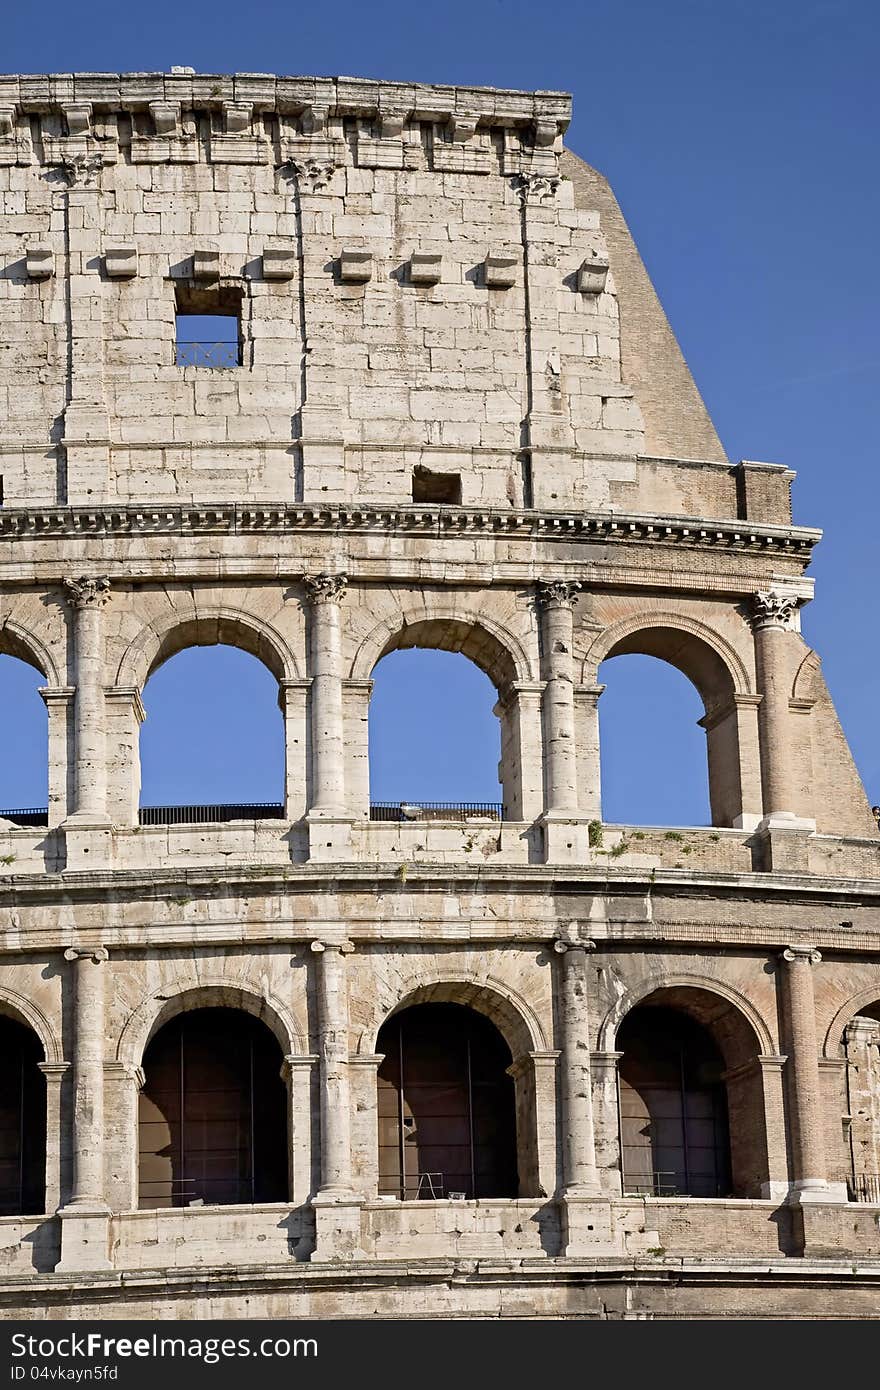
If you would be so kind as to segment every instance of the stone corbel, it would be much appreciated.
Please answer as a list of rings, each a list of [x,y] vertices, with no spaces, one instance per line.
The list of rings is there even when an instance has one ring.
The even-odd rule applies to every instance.
[[[205,281],[216,281],[220,274],[220,254],[218,250],[211,248],[200,248],[193,251],[192,260],[193,277],[198,280]]]
[[[128,279],[135,278],[138,273],[138,252],[136,247],[131,245],[123,246],[116,246],[105,249],[104,255],[105,271],[108,277],[118,279]]]
[[[55,272],[55,257],[52,248],[42,243],[37,243],[28,247],[26,253],[26,266],[28,277],[32,279],[39,280],[51,278]]]
[[[283,281],[293,279],[296,273],[296,252],[289,246],[276,248],[265,247],[262,254],[262,273],[265,280]]]
[[[252,103],[238,102],[226,102],[223,107],[224,117],[224,127],[226,135],[231,136],[246,135],[250,133],[253,111]]]
[[[160,101],[149,102],[149,107],[156,135],[166,137],[179,137],[181,108],[179,103]]]
[[[361,249],[346,248],[341,251],[339,259],[339,275],[341,280],[348,283],[365,283],[372,278],[373,268],[372,255],[370,251]]]
[[[491,252],[486,255],[484,263],[484,284],[490,288],[510,288],[516,284],[520,265],[520,257],[507,253]]]
[[[442,279],[442,257],[439,253],[415,251],[410,258],[409,273],[410,282],[414,284],[431,285],[437,284]]]
[[[90,136],[92,132],[91,126],[92,108],[90,103],[74,103],[61,105],[64,117],[68,136],[74,137],[79,136]]]
[[[452,114],[444,124],[437,127],[433,143],[433,168],[439,172],[460,172],[489,174],[492,166],[492,150],[476,137],[478,119]]]
[[[598,256],[594,256],[584,260],[579,268],[577,275],[577,289],[582,294],[592,294],[597,295],[603,292],[606,287],[609,265],[606,259]]]

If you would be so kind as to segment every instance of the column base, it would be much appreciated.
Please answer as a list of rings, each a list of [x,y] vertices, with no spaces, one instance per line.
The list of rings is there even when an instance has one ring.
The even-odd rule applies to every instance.
[[[92,1206],[68,1206],[59,1210],[58,1215],[61,1222],[61,1258],[55,1269],[56,1273],[77,1273],[87,1271],[111,1269],[112,1265],[109,1256],[109,1234],[110,1212],[108,1208],[96,1204]]]
[[[578,1195],[566,1192],[558,1201],[561,1233],[561,1254],[566,1257],[579,1258],[614,1257],[625,1253],[623,1234],[616,1228],[611,1202],[596,1195]]]
[[[316,862],[347,862],[351,857],[352,828],[355,818],[343,812],[325,811],[318,809],[309,812],[306,818],[309,840],[309,860]]]
[[[786,1200],[788,1205],[832,1205],[845,1204],[848,1200],[848,1191],[845,1183],[831,1182],[820,1179],[801,1179],[790,1184]]]
[[[367,1258],[362,1243],[361,1214],[365,1199],[359,1194],[351,1192],[335,1192],[331,1190],[318,1193],[311,1201],[315,1216],[315,1247],[309,1259],[314,1262],[330,1262],[351,1261]]]
[[[590,861],[589,846],[589,823],[586,819],[578,817],[561,817],[550,814],[542,816],[538,823],[542,828],[545,863],[585,863]]]
[[[67,818],[61,825],[65,838],[65,869],[75,871],[86,871],[96,868],[106,868],[112,866],[114,855],[113,834],[109,818],[99,819],[90,814],[83,813]]]

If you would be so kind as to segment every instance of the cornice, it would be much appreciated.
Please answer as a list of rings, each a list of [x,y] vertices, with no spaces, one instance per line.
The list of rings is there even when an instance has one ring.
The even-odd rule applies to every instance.
[[[102,536],[219,534],[224,535],[279,535],[321,533],[428,535],[442,539],[463,536],[501,536],[514,539],[550,541],[591,540],[693,549],[707,548],[808,558],[823,534],[816,528],[741,521],[617,512],[539,511],[414,506],[384,507],[352,502],[338,505],[281,504],[155,504],[97,507],[45,507],[0,509],[0,541]]]

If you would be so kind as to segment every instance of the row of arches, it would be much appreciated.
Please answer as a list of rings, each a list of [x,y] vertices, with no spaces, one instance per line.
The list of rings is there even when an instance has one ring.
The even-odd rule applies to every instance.
[[[140,732],[141,805],[283,802],[285,747],[277,684],[268,668],[254,656],[223,644],[213,647],[183,648],[153,673],[144,690],[145,721]],[[375,802],[501,803],[504,792],[497,776],[502,753],[496,689],[476,664],[462,653],[426,649],[389,652],[375,669],[369,716],[370,798]],[[606,821],[648,824],[705,824],[711,819],[704,736],[697,726],[701,708],[697,692],[679,672],[655,658],[634,655],[609,659],[600,672],[607,688],[600,705],[602,806]],[[0,656],[0,707],[15,713],[0,725],[0,810],[46,805],[49,764],[46,709],[39,695],[40,674],[18,657]],[[205,690],[213,692],[206,709]]]
[[[768,1121],[761,1080],[762,1040],[747,1017],[723,996],[699,987],[671,985],[658,988],[623,1013],[608,1019],[606,1033],[617,1074],[613,1109],[597,1107],[598,1145],[615,1150],[615,1190],[624,1196],[759,1197],[767,1175]],[[448,991],[434,989],[407,996],[381,1026],[375,1039],[375,1177],[378,1194],[403,1200],[538,1197],[534,1148],[542,1138],[516,1096],[518,1032],[528,1027],[508,1003],[476,991],[467,1005],[444,997]],[[289,1151],[298,1117],[286,1090],[284,1048],[269,1021],[230,1003],[219,1003],[210,990],[175,998],[161,1011],[141,1057],[142,1082],[137,1101],[137,1203],[141,1208],[282,1203],[307,1195],[291,1192]],[[0,1215],[41,1213],[45,1208],[47,1132],[46,1071],[52,1067],[32,1026],[9,1012],[0,1015]],[[846,1087],[865,1086],[868,1071],[880,1085],[880,1000],[859,1003],[857,1016],[835,1021],[842,1055],[853,1074]],[[849,1188],[863,1200],[879,1176],[864,1169],[880,1149],[880,1135],[866,1121],[851,1154]],[[866,1060],[866,1026],[877,1058]]]

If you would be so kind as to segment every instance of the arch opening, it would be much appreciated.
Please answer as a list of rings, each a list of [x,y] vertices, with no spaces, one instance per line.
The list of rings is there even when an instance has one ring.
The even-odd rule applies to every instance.
[[[603,819],[645,824],[734,826],[744,810],[737,693],[747,689],[747,675],[735,652],[721,650],[691,628],[660,624],[623,632],[598,651],[602,676],[609,686],[599,705],[602,746]],[[694,722],[704,730],[705,740],[693,727]],[[690,728],[682,721],[691,716]]]
[[[845,1067],[841,1073],[840,1114],[849,1117],[849,1123],[842,1126],[843,1144],[837,1153],[833,1148],[829,1155],[829,1179],[846,1183],[851,1200],[880,1205],[880,996],[875,1000],[862,999],[843,1029],[840,1051],[845,1059]]]
[[[507,1043],[490,1019],[472,1009],[452,1003],[414,1004],[395,1013],[381,1027],[376,1048],[384,1056],[378,1071],[379,1192],[406,1200],[444,1198],[457,1193],[467,1199],[516,1197],[518,1190],[515,1083],[507,1072],[512,1060]]]
[[[284,724],[278,701],[278,680],[263,659],[233,646],[204,643],[166,655],[154,664],[143,695],[147,718],[140,732],[141,785],[140,790],[141,821],[145,824],[184,819],[187,809],[198,821],[283,815],[285,770]]]
[[[616,1047],[619,1052],[619,1115],[623,1193],[703,1198],[761,1196],[769,1180],[763,1094],[757,1039],[747,1020],[729,1001],[706,990],[675,986],[654,991],[627,1013],[618,1030]]]
[[[234,1205],[288,1201],[288,1135],[286,1090],[281,1072],[284,1057],[276,1039],[266,1025],[252,1015],[231,1008],[209,1007],[180,1012],[154,1032],[143,1056],[144,1083],[139,1096],[138,1129],[139,1207],[150,1209],[197,1205]]]
[[[0,816],[22,824],[45,824],[47,816],[49,777],[48,722],[47,709],[39,693],[45,677],[33,658],[20,644],[4,642],[4,650],[0,655],[0,708],[6,716],[0,720]]]
[[[508,773],[503,757],[503,723],[498,722],[497,691],[482,667],[462,652],[447,649],[409,650],[400,645],[386,651],[375,668],[369,719],[369,766],[371,817],[377,819],[413,818],[461,811],[498,817],[507,798]]]
[[[31,1028],[4,1014],[0,1014],[0,1215],[41,1214],[45,1209],[46,1179],[46,1081],[39,1064],[44,1058],[40,1041]]]

